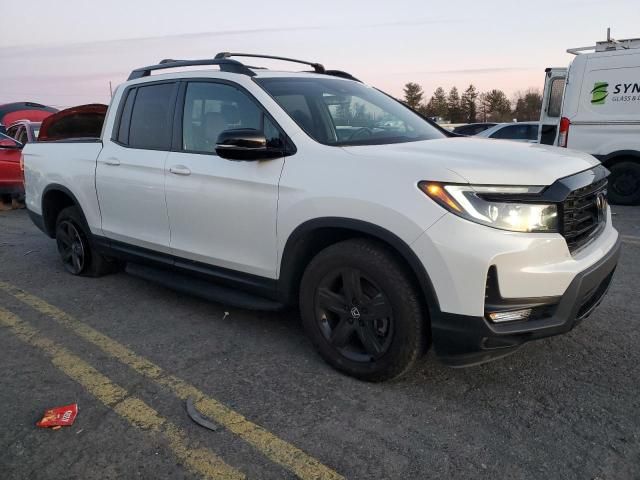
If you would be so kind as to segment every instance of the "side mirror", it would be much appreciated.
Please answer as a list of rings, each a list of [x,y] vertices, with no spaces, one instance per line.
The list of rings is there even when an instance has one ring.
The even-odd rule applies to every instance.
[[[225,159],[247,161],[276,158],[284,156],[283,148],[268,146],[266,138],[263,132],[253,129],[232,129],[224,131],[219,135],[215,149],[218,156]]]
[[[0,140],[0,149],[20,149],[22,148],[22,144],[10,138],[3,138],[1,139]]]

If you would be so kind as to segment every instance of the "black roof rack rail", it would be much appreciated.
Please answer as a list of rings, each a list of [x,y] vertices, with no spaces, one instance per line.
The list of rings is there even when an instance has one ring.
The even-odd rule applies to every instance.
[[[181,67],[204,65],[218,65],[221,71],[236,73],[252,76],[257,74],[241,63],[237,61],[225,58],[216,58],[214,59],[190,60],[182,60],[164,59],[158,64],[139,68],[132,71],[127,80],[132,80],[149,76],[151,71]]]
[[[346,72],[339,70],[328,70],[324,73],[327,75],[334,76],[338,77],[355,81],[360,83],[364,83],[361,80],[353,76],[347,72]]]
[[[221,71],[242,74],[253,77],[257,74],[252,69],[264,69],[264,67],[250,66],[229,58],[233,56],[240,57],[262,58],[279,60],[307,65],[313,68],[313,72],[347,79],[362,83],[362,81],[343,71],[337,70],[326,70],[323,64],[277,56],[254,54],[243,53],[221,52],[216,55],[214,59],[189,60],[179,59],[163,59],[158,64],[139,68],[132,71],[127,80],[133,80],[149,76],[152,71],[172,68],[203,65],[218,65]]]
[[[229,52],[220,52],[214,57],[217,59],[227,59],[230,57],[234,57],[261,58],[285,61],[289,62],[298,63],[310,66],[314,69],[315,73],[325,73],[326,71],[323,65],[319,63],[305,61],[286,57],[266,55],[256,54],[243,53]]]

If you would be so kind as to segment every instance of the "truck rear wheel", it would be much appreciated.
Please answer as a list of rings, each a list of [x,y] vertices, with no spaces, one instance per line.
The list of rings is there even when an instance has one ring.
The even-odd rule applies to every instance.
[[[397,377],[408,371],[423,352],[426,343],[425,324],[419,296],[410,278],[391,253],[382,245],[366,239],[344,241],[333,245],[320,252],[309,264],[302,278],[300,293],[300,305],[303,324],[310,339],[323,358],[335,368],[357,378],[369,381],[382,381]]]
[[[609,167],[611,174],[609,178],[608,193],[609,200],[612,204],[625,205],[640,205],[640,163],[633,161],[622,161]]]
[[[71,274],[96,277],[111,273],[118,269],[118,265],[115,261],[108,259],[97,252],[90,243],[90,232],[78,207],[72,206],[63,209],[59,214],[56,221],[56,239],[57,247],[65,269]]]

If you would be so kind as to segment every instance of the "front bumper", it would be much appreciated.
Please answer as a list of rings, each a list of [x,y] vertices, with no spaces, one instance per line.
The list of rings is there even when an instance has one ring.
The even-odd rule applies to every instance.
[[[542,319],[500,324],[495,324],[481,317],[444,313],[432,315],[431,321],[433,345],[437,356],[448,366],[466,366],[481,363],[510,354],[527,341],[542,338],[567,332],[594,311],[601,301],[608,289],[620,255],[621,243],[618,238],[613,247],[597,262],[575,276],[555,307],[551,316]]]

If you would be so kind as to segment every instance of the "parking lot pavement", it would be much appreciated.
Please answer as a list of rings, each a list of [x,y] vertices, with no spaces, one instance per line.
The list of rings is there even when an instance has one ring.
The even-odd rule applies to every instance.
[[[97,279],[72,277],[63,271],[53,242],[31,225],[25,211],[0,212],[0,464],[3,478],[257,478],[261,479],[392,478],[640,478],[640,332],[640,208],[615,208],[614,222],[624,237],[622,256],[610,293],[596,312],[569,334],[528,344],[511,356],[486,365],[464,369],[447,369],[428,354],[414,373],[397,381],[370,385],[334,372],[315,354],[303,334],[296,313],[258,313],[231,308],[185,296],[122,273]],[[80,408],[75,425],[55,431],[37,429],[34,425],[46,408],[78,401]],[[193,397],[199,410],[220,427],[214,432],[192,423],[185,411],[186,397]]]

